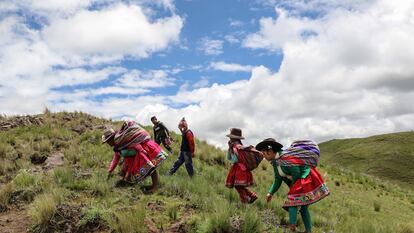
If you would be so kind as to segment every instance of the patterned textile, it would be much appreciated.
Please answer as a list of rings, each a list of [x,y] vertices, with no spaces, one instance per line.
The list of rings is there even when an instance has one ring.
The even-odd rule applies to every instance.
[[[329,195],[329,191],[322,177],[319,172],[315,168],[311,167],[310,174],[305,178],[298,179],[290,188],[287,199],[282,207],[287,210],[288,207],[293,206],[300,206],[312,204],[323,199],[324,198]]]
[[[287,166],[308,165],[312,167],[316,167],[318,163],[320,155],[320,151],[317,144],[311,140],[299,140],[293,142],[291,146],[286,150],[282,152],[281,156],[276,161],[277,165],[282,166]]]
[[[162,151],[155,157],[146,157],[151,161],[147,161],[141,160],[138,165],[138,170],[136,174],[135,175],[135,181],[138,183],[142,182],[148,175],[152,174],[159,165],[166,159],[168,155],[163,151]]]
[[[240,163],[235,163],[231,168],[227,176],[226,183],[226,187],[231,188],[235,186],[243,186],[247,187],[253,185],[253,176],[251,172],[247,170],[246,166],[244,164]]]
[[[114,139],[116,147],[117,150],[121,150],[126,148],[131,145],[137,143],[141,143],[145,141],[146,140],[150,139],[150,134],[136,123],[133,121],[128,121],[123,124],[123,125],[120,131],[118,131],[115,135]]]
[[[237,157],[237,161],[231,168],[227,176],[226,183],[226,187],[231,188],[234,186],[245,186],[245,187],[253,185],[253,177],[252,172],[248,170],[246,164],[246,160],[244,156],[244,153],[239,149],[243,147],[242,146],[241,144],[233,144],[232,148],[229,149],[231,154],[236,155]]]

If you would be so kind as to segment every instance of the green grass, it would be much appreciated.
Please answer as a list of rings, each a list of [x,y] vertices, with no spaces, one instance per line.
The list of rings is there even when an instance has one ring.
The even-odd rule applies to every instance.
[[[0,212],[6,211],[8,208],[11,196],[13,191],[13,187],[12,183],[11,183],[4,185],[0,190]]]
[[[46,228],[53,216],[55,214],[57,202],[52,194],[42,194],[38,196],[37,196],[31,205],[29,210],[29,214],[33,221],[34,227],[34,229],[38,229],[37,231],[43,232],[42,231],[42,229]]]
[[[374,136],[366,138],[345,139],[339,140],[337,139],[328,141],[320,144],[322,163],[345,168],[358,172],[364,173],[394,182],[405,187],[414,188],[414,171],[413,167],[414,161],[414,132],[404,132]]]
[[[226,160],[224,151],[197,140],[197,150],[194,160],[196,175],[192,178],[188,177],[184,166],[173,176],[164,176],[177,158],[179,143],[173,143],[174,153],[158,169],[160,181],[159,191],[152,195],[144,195],[138,186],[116,188],[117,175],[106,181],[107,170],[113,152],[109,146],[100,143],[101,130],[87,130],[82,136],[70,129],[84,122],[94,125],[112,124],[119,128],[120,122],[112,122],[81,113],[48,113],[43,116],[45,124],[41,126],[32,126],[16,128],[0,134],[0,207],[8,208],[14,206],[15,202],[28,208],[34,229],[39,232],[45,229],[51,217],[59,205],[74,206],[83,206],[79,213],[79,222],[75,224],[80,227],[97,222],[110,232],[148,232],[147,228],[138,227],[145,221],[151,220],[153,226],[167,230],[182,224],[187,232],[281,232],[285,230],[279,225],[288,221],[287,212],[281,208],[288,190],[285,184],[274,196],[272,202],[266,203],[264,198],[273,181],[273,170],[270,164],[265,161],[253,172],[256,183],[251,189],[258,193],[259,199],[251,206],[241,206],[237,191],[225,187],[224,182],[230,166]],[[414,195],[413,190],[404,186],[398,186],[390,179],[386,181],[361,173],[357,164],[358,158],[348,166],[336,166],[330,158],[337,152],[342,155],[349,150],[340,140],[321,144],[322,160],[319,169],[325,179],[332,194],[324,200],[310,207],[315,232],[402,232],[407,233],[414,232]],[[31,164],[29,156],[33,153],[44,153],[48,155],[56,151],[61,151],[65,157],[64,167],[58,167],[48,171],[32,172],[35,165]],[[392,142],[408,150],[408,141],[402,133],[403,137]],[[34,195],[32,199],[23,201],[16,195],[20,192],[29,192]],[[175,141],[180,142],[180,135],[172,134]],[[362,149],[365,144],[350,148],[351,150]],[[376,151],[375,145],[362,151]],[[378,156],[378,160],[382,159],[388,166],[388,160],[384,157]],[[147,179],[142,185],[148,185],[151,179]],[[378,147],[384,146],[384,140],[379,142]],[[73,118],[69,121],[63,119],[68,116]],[[303,230],[302,223],[299,230]]]

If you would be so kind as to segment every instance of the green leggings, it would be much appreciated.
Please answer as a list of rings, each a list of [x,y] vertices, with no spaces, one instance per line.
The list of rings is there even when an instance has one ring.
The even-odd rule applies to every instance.
[[[311,232],[312,229],[311,218],[307,205],[303,206],[301,206],[300,210],[301,216],[305,226],[306,231]],[[292,224],[296,225],[297,221],[297,213],[298,207],[294,206],[293,207],[289,207],[289,218],[290,224]]]

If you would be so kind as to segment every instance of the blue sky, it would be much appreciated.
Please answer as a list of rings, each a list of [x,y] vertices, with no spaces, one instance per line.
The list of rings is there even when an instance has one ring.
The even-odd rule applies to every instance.
[[[23,0],[25,1],[0,1],[0,113],[8,115],[41,113],[46,107],[53,111],[82,111],[102,117],[118,119],[134,119],[143,124],[150,124],[149,118],[155,114],[174,131],[181,117],[186,117],[196,136],[219,146],[225,145],[225,133],[232,127],[242,128],[249,144],[267,137],[274,137],[286,144],[297,138],[310,138],[320,141],[336,138],[359,137],[382,133],[413,130],[414,110],[411,101],[414,97],[414,71],[411,64],[414,57],[414,49],[410,45],[414,39],[414,4],[408,1],[366,0],[339,1],[321,0],[208,0],[102,0]]]

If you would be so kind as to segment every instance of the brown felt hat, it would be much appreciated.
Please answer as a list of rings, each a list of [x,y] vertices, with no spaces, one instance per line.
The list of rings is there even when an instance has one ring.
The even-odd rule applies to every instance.
[[[237,128],[231,128],[230,130],[230,134],[226,135],[227,137],[237,139],[245,139],[242,135],[242,130]]]
[[[108,141],[109,139],[115,135],[115,131],[111,128],[106,128],[104,131],[103,135],[102,136],[102,143],[104,143]]]
[[[260,151],[271,149],[274,149],[272,150],[277,151],[283,148],[283,145],[275,140],[276,139],[270,138],[266,138],[268,139],[265,139],[261,142],[257,144],[255,148]]]

